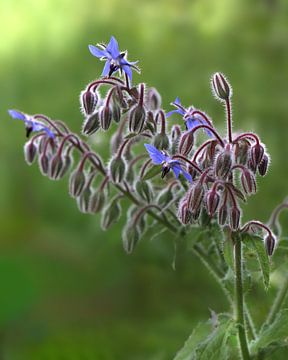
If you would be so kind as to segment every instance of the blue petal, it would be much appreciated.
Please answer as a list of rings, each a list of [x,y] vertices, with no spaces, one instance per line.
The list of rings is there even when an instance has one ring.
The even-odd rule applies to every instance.
[[[173,113],[179,113],[180,115],[184,115],[183,114],[180,109],[176,109],[171,111],[166,114],[166,118],[170,117]]]
[[[179,164],[178,165],[172,166],[172,169],[174,173],[176,178],[178,179],[179,175],[182,171],[182,170]]]
[[[192,130],[192,129],[201,124],[200,121],[194,118],[190,118],[186,120],[186,126],[188,131]]]
[[[152,145],[148,144],[144,144],[145,147],[148,152],[151,159],[154,164],[161,164],[164,160],[165,162],[166,158],[164,154]]]
[[[175,102],[174,100],[174,104],[182,106],[181,103],[180,99],[178,98],[180,97],[176,97]]]
[[[122,65],[122,68],[123,70],[127,75],[132,82],[132,71],[129,65]]]
[[[105,50],[101,50],[97,48],[97,47],[93,45],[89,45],[89,50],[92,55],[99,58],[106,57],[107,57],[107,52]]]
[[[102,76],[107,76],[109,74],[110,70],[110,60],[107,60],[105,64],[102,72]]]
[[[117,40],[112,36],[111,35],[110,41],[106,48],[107,51],[111,54],[113,59],[117,59],[117,58],[120,54]]]
[[[47,127],[41,123],[36,121],[32,121],[32,120],[28,122],[31,122],[32,130],[32,131],[39,132],[37,131],[42,131],[46,132],[46,133],[49,137],[54,138],[55,136],[55,134]]]
[[[191,175],[187,172],[183,170],[182,171],[182,172],[184,176],[188,181],[192,183],[192,179]]]
[[[19,111],[15,110],[11,109],[13,110],[8,110],[8,111],[9,114],[12,118],[21,120],[26,121],[26,115]]]

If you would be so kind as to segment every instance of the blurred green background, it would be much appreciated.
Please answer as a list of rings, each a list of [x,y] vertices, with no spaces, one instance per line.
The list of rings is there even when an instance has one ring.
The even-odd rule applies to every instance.
[[[181,346],[197,322],[209,317],[209,307],[218,312],[227,310],[228,304],[212,278],[192,254],[180,254],[177,268],[173,271],[174,248],[173,239],[166,235],[151,241],[145,237],[133,255],[127,256],[122,249],[120,234],[123,221],[104,234],[99,225],[99,217],[80,214],[74,201],[67,193],[67,179],[54,183],[41,176],[36,165],[29,168],[23,160],[24,131],[22,125],[8,117],[7,108],[18,108],[30,113],[44,113],[52,117],[65,120],[74,131],[78,132],[83,121],[79,111],[79,94],[86,84],[101,73],[103,64],[90,55],[86,45],[108,40],[112,34],[117,38],[122,49],[129,49],[130,60],[140,59],[142,75],[134,75],[134,81],[143,81],[157,88],[163,96],[164,107],[168,110],[170,102],[179,95],[185,105],[192,104],[208,112],[221,130],[225,130],[223,110],[211,95],[209,80],[212,72],[221,71],[228,76],[234,88],[233,105],[234,126],[239,129],[257,131],[267,146],[271,155],[272,165],[269,174],[258,182],[260,190],[245,206],[245,219],[256,218],[266,222],[272,208],[288,193],[287,141],[288,129],[288,2],[284,0],[180,0],[176,1],[168,0],[81,0],[0,0],[0,113],[1,117],[0,142],[0,359],[170,359]],[[265,316],[277,285],[277,277],[267,295],[261,288],[254,288],[250,295],[252,310],[258,322]],[[101,132],[99,142],[108,149],[109,140]],[[288,231],[288,219],[283,216],[284,227]]]

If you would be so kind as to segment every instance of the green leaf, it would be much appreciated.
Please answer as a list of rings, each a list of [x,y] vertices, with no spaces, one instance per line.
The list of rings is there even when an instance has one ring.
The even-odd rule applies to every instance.
[[[256,340],[252,342],[251,347],[251,354],[258,354],[259,358],[262,356],[261,359],[264,359],[264,355],[267,355],[274,351],[279,347],[288,346],[288,334],[287,330],[288,316],[288,309],[281,310],[273,323],[265,327],[264,328]]]
[[[252,235],[246,233],[242,235],[242,240],[247,247],[254,252],[255,252],[257,257],[262,276],[263,283],[266,290],[267,290],[269,286],[270,270],[270,264],[268,256],[262,240],[263,239],[258,236]]]
[[[160,164],[161,165],[152,166],[145,174],[142,179],[143,180],[145,181],[152,178],[161,173],[162,165]]]
[[[227,343],[231,335],[235,334],[235,325],[234,321],[230,318],[225,316],[221,316],[221,318],[218,322],[217,326],[215,326],[211,333],[207,336],[204,335],[210,330],[211,332],[211,322],[202,323],[197,326],[192,333],[184,345],[184,346],[177,354],[174,360],[223,360],[228,359],[228,348]]]

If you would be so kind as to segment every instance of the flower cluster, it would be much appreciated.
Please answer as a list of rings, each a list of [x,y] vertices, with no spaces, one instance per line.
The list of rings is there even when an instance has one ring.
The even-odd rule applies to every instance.
[[[66,124],[41,115],[30,116],[15,110],[8,111],[12,117],[24,121],[28,136],[33,132],[38,132],[29,139],[24,148],[26,161],[30,164],[38,157],[38,164],[43,174],[55,180],[62,178],[70,169],[69,190],[72,197],[76,198],[79,209],[85,213],[102,213],[102,226],[105,230],[120,218],[122,198],[127,198],[133,203],[127,214],[127,223],[123,230],[124,249],[130,253],[144,233],[152,217],[173,232],[182,233],[189,230],[189,226],[201,223],[203,217],[233,232],[265,232],[263,238],[268,254],[272,256],[275,246],[275,237],[268,226],[257,221],[241,224],[241,204],[250,195],[256,192],[256,175],[265,176],[269,165],[269,156],[258,136],[252,132],[234,133],[232,127],[231,95],[233,90],[224,75],[217,73],[212,76],[212,90],[216,98],[226,105],[227,134],[222,136],[215,127],[211,118],[202,111],[192,106],[185,108],[178,98],[171,104],[176,108],[167,113],[161,106],[161,96],[155,88],[148,87],[143,83],[132,85],[132,70],[139,70],[135,63],[127,61],[127,52],[120,52],[115,38],[112,36],[108,45],[101,44],[89,46],[90,53],[106,62],[101,77],[89,83],[80,95],[81,110],[84,116],[82,134],[86,136],[98,136],[112,128],[116,129],[111,139],[111,158],[105,160],[79,136],[71,132]],[[208,139],[199,145],[198,134],[202,130]],[[78,159],[72,171],[73,158]],[[173,124],[173,117],[181,122]]]

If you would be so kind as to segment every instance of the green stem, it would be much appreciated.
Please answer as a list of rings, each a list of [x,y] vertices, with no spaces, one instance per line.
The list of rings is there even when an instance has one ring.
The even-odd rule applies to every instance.
[[[235,275],[235,319],[237,324],[238,332],[238,336],[241,354],[243,360],[249,360],[250,358],[246,334],[244,315],[244,306],[243,285],[242,274],[243,270],[242,265],[242,245],[240,237],[235,237],[234,248],[234,253]]]
[[[288,277],[287,274],[283,284],[278,293],[273,304],[265,322],[264,323],[262,327],[262,329],[267,325],[273,323],[282,305],[285,300],[288,290]]]

